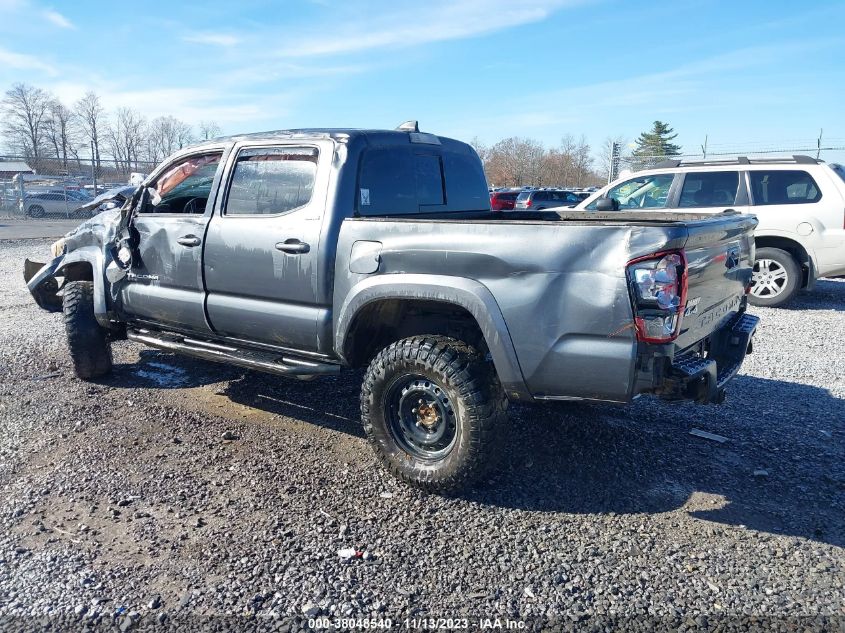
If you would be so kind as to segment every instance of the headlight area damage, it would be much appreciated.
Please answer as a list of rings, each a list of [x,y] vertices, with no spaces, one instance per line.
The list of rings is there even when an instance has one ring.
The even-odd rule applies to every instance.
[[[122,208],[109,209],[84,222],[50,246],[54,259],[46,264],[26,259],[24,263],[24,278],[30,292],[38,305],[45,310],[57,312],[62,310],[61,290],[68,281],[93,281],[95,290],[95,313],[102,326],[109,327],[107,312],[103,270],[112,283],[124,277],[128,262],[118,259],[118,252],[122,250],[119,245],[130,242],[128,224],[129,216],[136,196],[126,197],[119,193],[109,199],[122,204]]]

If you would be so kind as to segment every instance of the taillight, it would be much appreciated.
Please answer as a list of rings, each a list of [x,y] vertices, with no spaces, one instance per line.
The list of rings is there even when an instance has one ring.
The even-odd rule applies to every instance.
[[[664,343],[673,341],[679,334],[687,292],[687,271],[684,251],[673,251],[654,254],[632,260],[627,267],[628,280],[631,288],[637,337],[641,341],[649,343]]]
[[[527,198],[525,202],[525,206],[526,208],[530,208],[532,206],[532,202],[531,198]]]

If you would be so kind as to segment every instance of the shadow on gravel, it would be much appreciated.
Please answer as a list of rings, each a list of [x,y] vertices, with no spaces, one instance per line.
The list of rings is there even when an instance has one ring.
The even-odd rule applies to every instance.
[[[787,534],[843,546],[842,517],[845,512],[845,469],[840,435],[845,414],[845,402],[821,388],[739,375],[732,386],[732,405],[722,414],[719,408],[651,402],[622,407],[575,403],[550,407],[513,407],[506,470],[488,487],[463,496],[478,503],[523,510],[585,514],[662,513],[682,509],[697,519],[779,534]],[[726,443],[720,444],[688,435],[690,428],[711,429],[730,437]],[[773,403],[774,410],[764,412],[756,403]]]
[[[359,397],[362,374],[351,371],[309,382],[286,378],[154,350],[143,349],[137,363],[115,365],[113,373],[103,383],[117,388],[186,389],[226,381],[220,392],[233,402],[278,415],[292,418],[358,437],[364,437],[359,416]]]
[[[539,406],[512,406],[503,468],[489,485],[461,496],[477,503],[521,510],[585,514],[654,514],[682,509],[696,519],[780,534],[790,534],[845,547],[841,519],[845,511],[845,456],[840,438],[845,417],[845,401],[818,387],[739,375],[731,385],[728,403],[721,407],[664,403],[646,398],[626,407],[580,403]],[[120,365],[106,383],[115,387],[180,389],[227,381],[221,392],[233,402],[363,438],[359,417],[360,372],[347,372],[308,383],[144,349],[138,365]],[[694,427],[726,435],[729,440],[722,445],[687,434]]]
[[[794,311],[807,310],[824,310],[845,311],[845,279],[836,280],[830,279],[818,280],[813,290],[799,293],[792,302],[778,309]]]

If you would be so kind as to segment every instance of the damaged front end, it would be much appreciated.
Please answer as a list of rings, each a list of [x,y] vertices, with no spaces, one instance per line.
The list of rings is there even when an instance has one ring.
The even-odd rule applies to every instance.
[[[69,281],[92,281],[94,285],[95,315],[102,326],[109,327],[108,307],[109,299],[114,300],[114,289],[110,286],[123,278],[131,264],[132,242],[129,224],[130,212],[141,190],[119,188],[110,196],[103,195],[97,199],[101,205],[112,200],[122,206],[104,211],[84,222],[54,243],[51,248],[54,258],[46,263],[26,259],[24,263],[24,278],[35,301],[42,309],[53,312],[62,311],[61,289]],[[111,289],[107,293],[106,281]]]

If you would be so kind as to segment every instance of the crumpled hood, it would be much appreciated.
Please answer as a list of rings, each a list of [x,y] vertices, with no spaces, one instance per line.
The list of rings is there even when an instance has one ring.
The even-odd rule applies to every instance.
[[[90,210],[98,207],[105,202],[113,201],[117,202],[119,207],[137,191],[137,186],[124,186],[111,189],[101,194],[78,208],[82,210]]]

